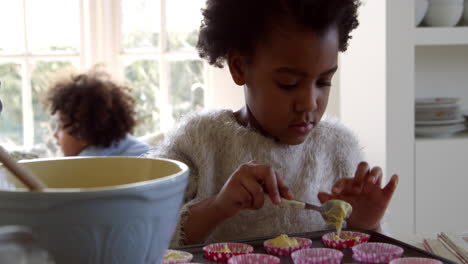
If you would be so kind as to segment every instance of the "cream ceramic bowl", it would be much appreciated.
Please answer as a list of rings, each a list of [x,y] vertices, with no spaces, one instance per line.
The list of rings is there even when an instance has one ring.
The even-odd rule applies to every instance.
[[[463,14],[463,0],[429,0],[429,7],[426,15],[424,19],[426,24],[432,27],[452,27],[456,25],[460,20]]]
[[[30,192],[23,190],[0,190],[0,225],[23,225],[32,227],[33,233],[40,245],[50,252],[57,263],[78,264],[129,264],[160,263],[164,253],[168,246],[178,219],[178,214],[182,201],[188,178],[188,167],[182,163],[170,160],[118,157],[99,158],[68,158],[53,160],[39,160],[20,162],[29,168],[51,188],[43,192]],[[4,168],[0,167],[0,174],[9,176]],[[16,182],[17,187],[22,186]]]
[[[421,23],[427,12],[429,5],[429,4],[428,0],[415,0],[415,26],[417,26]]]

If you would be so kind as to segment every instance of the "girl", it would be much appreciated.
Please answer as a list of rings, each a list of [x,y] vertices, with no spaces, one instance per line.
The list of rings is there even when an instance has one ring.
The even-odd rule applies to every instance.
[[[57,123],[54,135],[62,151],[65,156],[139,156],[150,150],[149,146],[130,135],[136,125],[135,114],[135,101],[130,94],[129,89],[112,81],[109,75],[97,67],[85,74],[72,75],[57,82],[47,91],[46,102],[51,114],[56,116]]]
[[[397,175],[393,176],[385,187],[381,188],[382,170],[377,167],[371,169],[362,159],[362,151],[354,135],[336,121],[321,121],[326,108],[333,75],[337,70],[337,52],[346,50],[351,31],[358,26],[357,11],[360,4],[358,0],[208,0],[197,46],[201,56],[220,68],[226,63],[236,84],[244,87],[245,107],[235,112],[225,110],[208,112],[187,118],[151,156],[177,159],[187,164],[191,171],[181,216],[173,241],[173,246],[205,242],[235,240],[253,237],[322,230],[328,227],[317,212],[278,207],[281,197],[315,203],[324,202],[330,199],[342,199],[353,205],[353,212],[348,221],[348,227],[377,230],[397,184]]]

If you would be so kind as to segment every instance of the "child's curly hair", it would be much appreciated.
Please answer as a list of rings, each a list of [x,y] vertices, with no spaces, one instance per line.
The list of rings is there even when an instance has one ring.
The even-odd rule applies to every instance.
[[[339,37],[339,48],[341,52],[347,49],[351,31],[358,26],[357,11],[361,3],[360,0],[207,0],[206,7],[203,11],[203,19],[200,29],[199,39],[197,45],[200,56],[207,59],[209,63],[221,68],[230,50],[235,50],[246,56],[252,56],[259,41],[268,41],[270,32],[282,25],[292,22],[298,25],[303,29],[321,34],[333,26],[338,27]]]
[[[101,70],[95,68],[85,74],[72,75],[55,83],[48,91],[45,98],[45,103],[52,115],[58,113],[64,128],[68,129],[69,134],[85,141],[91,145],[105,147],[109,147],[116,140],[123,139],[127,134],[132,132],[136,124],[135,116],[135,99],[129,94],[130,89],[111,80],[110,75]]]

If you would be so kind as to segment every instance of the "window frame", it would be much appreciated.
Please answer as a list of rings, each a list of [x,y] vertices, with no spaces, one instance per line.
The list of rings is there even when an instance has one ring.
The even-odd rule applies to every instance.
[[[125,52],[122,43],[122,0],[102,0],[112,6],[107,6],[106,9],[113,10],[112,15],[112,19],[115,26],[112,31],[115,35],[111,37],[113,46],[112,50],[116,53],[109,58],[113,65],[118,65],[118,69],[115,68],[111,70],[114,75],[124,80],[123,74],[125,65],[124,61],[129,59],[133,60],[144,59],[154,60],[158,62],[159,68],[159,91],[152,91],[157,94],[160,120],[160,132],[166,132],[173,127],[175,122],[172,114],[173,108],[170,102],[170,63],[178,61],[188,61],[190,60],[203,62],[203,79],[205,83],[204,90],[204,97],[205,105],[209,98],[209,89],[206,85],[209,73],[209,66],[206,62],[201,60],[196,49],[180,51],[170,51],[168,47],[168,34],[169,34],[167,22],[167,0],[159,0],[160,7],[159,12],[160,23],[159,34],[160,34],[158,47],[155,51],[129,52]],[[117,57],[117,61],[111,61],[116,59]]]
[[[72,61],[79,60],[81,65],[77,65],[80,69],[84,60],[83,54],[84,36],[82,35],[84,26],[83,14],[84,0],[77,0],[80,10],[80,22],[80,36],[79,51],[75,53],[62,53],[58,52],[48,53],[35,53],[31,51],[29,47],[28,30],[27,0],[21,0],[20,2],[23,20],[22,18],[23,42],[23,51],[18,53],[10,54],[0,54],[0,63],[18,63],[21,67],[21,98],[23,138],[23,147],[30,148],[34,146],[35,126],[33,107],[32,85],[31,85],[33,65],[36,60],[52,60],[63,59]]]

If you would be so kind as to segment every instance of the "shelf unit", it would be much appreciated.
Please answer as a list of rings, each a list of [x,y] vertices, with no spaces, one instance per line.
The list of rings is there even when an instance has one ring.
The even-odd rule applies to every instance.
[[[417,185],[415,196],[416,211],[416,231],[419,233],[429,233],[437,231],[464,232],[468,221],[468,217],[466,214],[467,204],[467,195],[468,182],[467,184],[468,173],[463,168],[468,159],[468,137],[454,137],[456,138],[436,139],[417,139],[415,151],[416,163],[416,177],[415,181]]]
[[[424,139],[414,138],[414,102],[416,97],[445,96],[462,97],[463,107],[468,109],[468,27],[440,28],[414,27],[414,1],[402,0],[365,1],[360,11],[360,26],[354,33],[348,51],[340,57],[340,116],[358,135],[371,164],[381,166],[387,177],[395,173],[400,176],[400,182],[390,206],[389,220],[390,230],[396,237],[402,237],[441,231],[450,231],[459,232],[468,231],[468,210],[466,210],[468,178],[466,166],[468,162],[468,133],[463,133],[447,139]],[[450,218],[457,219],[448,221],[437,214],[449,214]]]
[[[414,44],[418,46],[425,46],[448,45],[467,45],[468,41],[468,26],[464,27],[442,28],[420,27],[414,28]]]

